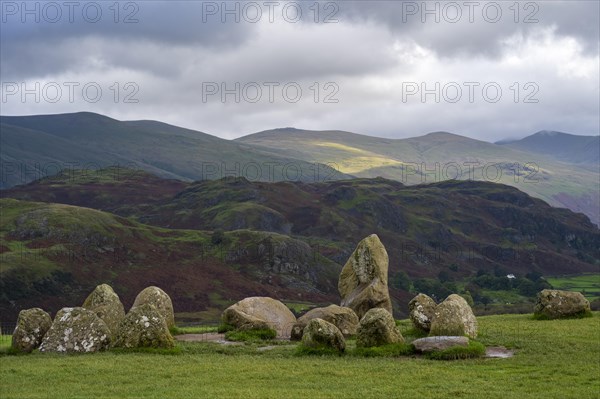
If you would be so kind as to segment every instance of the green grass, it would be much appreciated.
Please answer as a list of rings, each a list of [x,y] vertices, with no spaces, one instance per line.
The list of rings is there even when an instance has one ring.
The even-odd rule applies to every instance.
[[[364,348],[360,347],[355,348],[352,354],[356,356],[365,357],[392,357],[409,356],[414,354],[414,348],[412,345],[404,343],[399,343],[397,344],[390,344],[377,347]]]
[[[331,347],[322,346],[318,347],[310,347],[300,344],[296,348],[295,355],[298,356],[341,356],[344,354]]]
[[[11,347],[12,341],[12,335],[7,335],[3,334],[1,335],[0,336],[0,352],[6,351],[7,350]]]
[[[600,314],[594,311],[594,317],[585,319],[540,321],[532,320],[531,315],[507,315],[479,317],[480,333],[477,340],[485,345],[503,345],[516,350],[515,356],[508,359],[467,359],[448,362],[417,357],[295,356],[296,344],[278,345],[269,350],[258,350],[263,344],[221,346],[214,343],[178,343],[181,354],[165,356],[154,353],[123,353],[109,352],[89,355],[71,356],[35,353],[25,356],[5,356],[0,359],[0,395],[3,399],[20,398],[45,398],[49,396],[48,381],[52,382],[51,396],[63,398],[166,398],[230,397],[257,398],[298,398],[302,397],[335,398],[378,398],[382,397],[433,398],[443,397],[544,399],[559,398],[597,399],[600,388],[598,360],[600,356]]]
[[[172,335],[193,334],[197,334],[217,332],[219,327],[213,326],[190,326],[180,327],[176,326],[170,328],[170,330]]]
[[[597,274],[585,274],[569,276],[553,277],[546,277],[546,280],[556,289],[572,291],[582,292],[587,299],[591,301],[600,298],[600,274],[596,273]]]
[[[477,358],[481,357],[485,355],[485,346],[479,342],[473,341],[471,340],[467,347],[454,347],[439,351],[430,352],[425,355],[428,359],[439,360],[455,360],[464,359]]]
[[[225,323],[221,323],[217,328],[217,332],[220,333],[224,333],[235,330],[235,328],[233,325]]]

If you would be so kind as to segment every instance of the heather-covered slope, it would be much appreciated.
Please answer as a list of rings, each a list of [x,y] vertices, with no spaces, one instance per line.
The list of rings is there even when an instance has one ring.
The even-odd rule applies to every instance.
[[[310,184],[298,182],[259,183],[237,178],[189,183],[161,179],[140,171],[108,169],[91,174],[60,175],[4,191],[5,196],[31,201],[61,202],[112,212],[120,223],[132,223],[147,234],[138,235],[130,245],[130,257],[140,257],[142,264],[157,259],[156,283],[178,279],[181,264],[215,265],[213,269],[193,269],[210,281],[215,271],[246,272],[248,291],[229,285],[239,277],[217,277],[225,299],[241,299],[241,294],[267,291],[284,300],[298,300],[312,295],[314,299],[336,297],[336,273],[360,240],[371,233],[377,233],[390,254],[391,295],[401,314],[410,296],[405,279],[440,278],[461,282],[481,272],[496,273],[500,270],[522,276],[529,274],[552,275],[597,271],[599,263],[600,231],[584,216],[565,209],[557,209],[512,187],[493,183],[466,181],[450,181],[427,185],[405,186],[396,181],[383,179],[359,179]],[[217,259],[201,263],[197,258],[204,256],[203,244],[210,247],[213,255],[231,266],[223,268]],[[224,305],[221,299],[201,297],[188,303],[206,306]],[[203,283],[191,283],[184,291],[192,299],[197,292],[205,292]],[[102,260],[101,255],[93,270],[115,270],[110,260]],[[283,237],[285,245],[260,244],[266,236]],[[3,228],[9,231],[15,230],[16,217],[2,221]],[[239,231],[244,231],[244,244],[237,246]],[[92,286],[101,276],[83,280]],[[16,235],[12,233],[8,237],[13,246]]]

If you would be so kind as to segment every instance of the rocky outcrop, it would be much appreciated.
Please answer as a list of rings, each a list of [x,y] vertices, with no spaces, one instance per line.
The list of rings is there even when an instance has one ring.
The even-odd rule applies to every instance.
[[[224,311],[221,318],[223,323],[231,325],[237,329],[261,329],[270,328],[276,330],[279,337],[290,337],[292,327],[296,322],[296,317],[284,304],[277,300],[267,297],[250,297],[244,299],[229,307]]]
[[[357,338],[356,343],[357,347],[370,347],[396,343],[403,343],[404,339],[396,325],[393,316],[387,310],[380,308],[376,308],[368,311],[360,321],[357,333]]]
[[[144,304],[149,304],[155,307],[165,320],[168,328],[171,328],[175,326],[174,317],[174,311],[171,299],[162,289],[154,286],[150,286],[141,291],[137,296],[130,311]]]
[[[17,351],[22,352],[29,353],[40,346],[43,338],[46,333],[52,325],[52,319],[48,313],[39,308],[30,308],[32,309],[22,310],[19,314],[17,324],[12,336],[12,348]]]
[[[113,347],[124,348],[172,348],[176,345],[171,335],[163,314],[151,304],[147,303],[131,309],[124,319],[121,321]]]
[[[436,304],[434,300],[425,294],[420,293],[409,302],[409,317],[414,327],[419,330],[425,332],[429,332],[431,327],[431,321],[434,315]]]
[[[312,309],[298,319],[291,332],[291,340],[300,340],[302,336],[305,327],[312,319],[319,318],[335,325],[342,333],[346,337],[355,335],[357,331],[359,320],[356,314],[352,309],[335,305],[331,305],[326,307]]]
[[[534,317],[544,319],[554,319],[578,317],[586,316],[591,314],[590,305],[589,301],[579,292],[545,289],[538,293],[537,300],[534,306]]]
[[[331,323],[319,318],[311,319],[304,330],[302,338],[302,344],[306,347],[317,349],[333,349],[339,352],[344,352],[346,345],[343,335],[337,327]]]
[[[120,322],[124,319],[125,315],[124,307],[118,296],[110,286],[106,284],[101,284],[96,287],[92,293],[87,297],[82,306],[84,308],[93,311],[96,315],[102,319],[110,330],[113,337],[115,336],[118,330]]]
[[[107,349],[110,343],[110,331],[104,322],[92,311],[79,307],[73,308],[63,308],[57,313],[52,325],[45,335],[39,348],[40,352],[77,353],[84,353],[95,352]]]
[[[461,336],[466,335],[473,339],[477,337],[478,324],[471,308],[468,304],[465,299],[460,296],[455,294],[451,294],[442,302],[436,306],[431,324],[430,333],[431,336]]]
[[[352,308],[360,319],[372,308],[383,308],[392,314],[392,307],[388,287],[388,255],[377,235],[373,234],[361,241],[344,266],[339,277],[338,288],[342,299],[341,306]]]

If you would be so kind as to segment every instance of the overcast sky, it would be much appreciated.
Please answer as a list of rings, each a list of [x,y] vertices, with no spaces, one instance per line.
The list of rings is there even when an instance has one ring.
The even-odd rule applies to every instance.
[[[115,2],[1,2],[0,69],[2,115],[16,115],[92,111],[123,120],[153,119],[229,138],[278,127],[293,127],[318,130],[337,129],[384,137],[414,137],[434,131],[447,131],[487,141],[526,136],[539,130],[557,130],[580,134],[598,134],[600,129],[599,1],[484,2],[474,1],[447,2],[353,1],[162,2],[154,1]]]

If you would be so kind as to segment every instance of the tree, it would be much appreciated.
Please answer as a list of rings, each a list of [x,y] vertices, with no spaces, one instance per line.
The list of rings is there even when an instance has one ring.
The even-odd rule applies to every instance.
[[[471,307],[474,306],[474,301],[472,296],[470,292],[470,291],[467,290],[462,294],[461,295],[467,302]]]
[[[451,280],[450,274],[445,270],[443,270],[438,273],[438,280],[442,283],[444,283]]]
[[[410,291],[411,289],[412,283],[409,277],[406,272],[402,271],[399,271],[399,272],[395,274],[392,280],[392,287],[398,289],[406,291]]]

